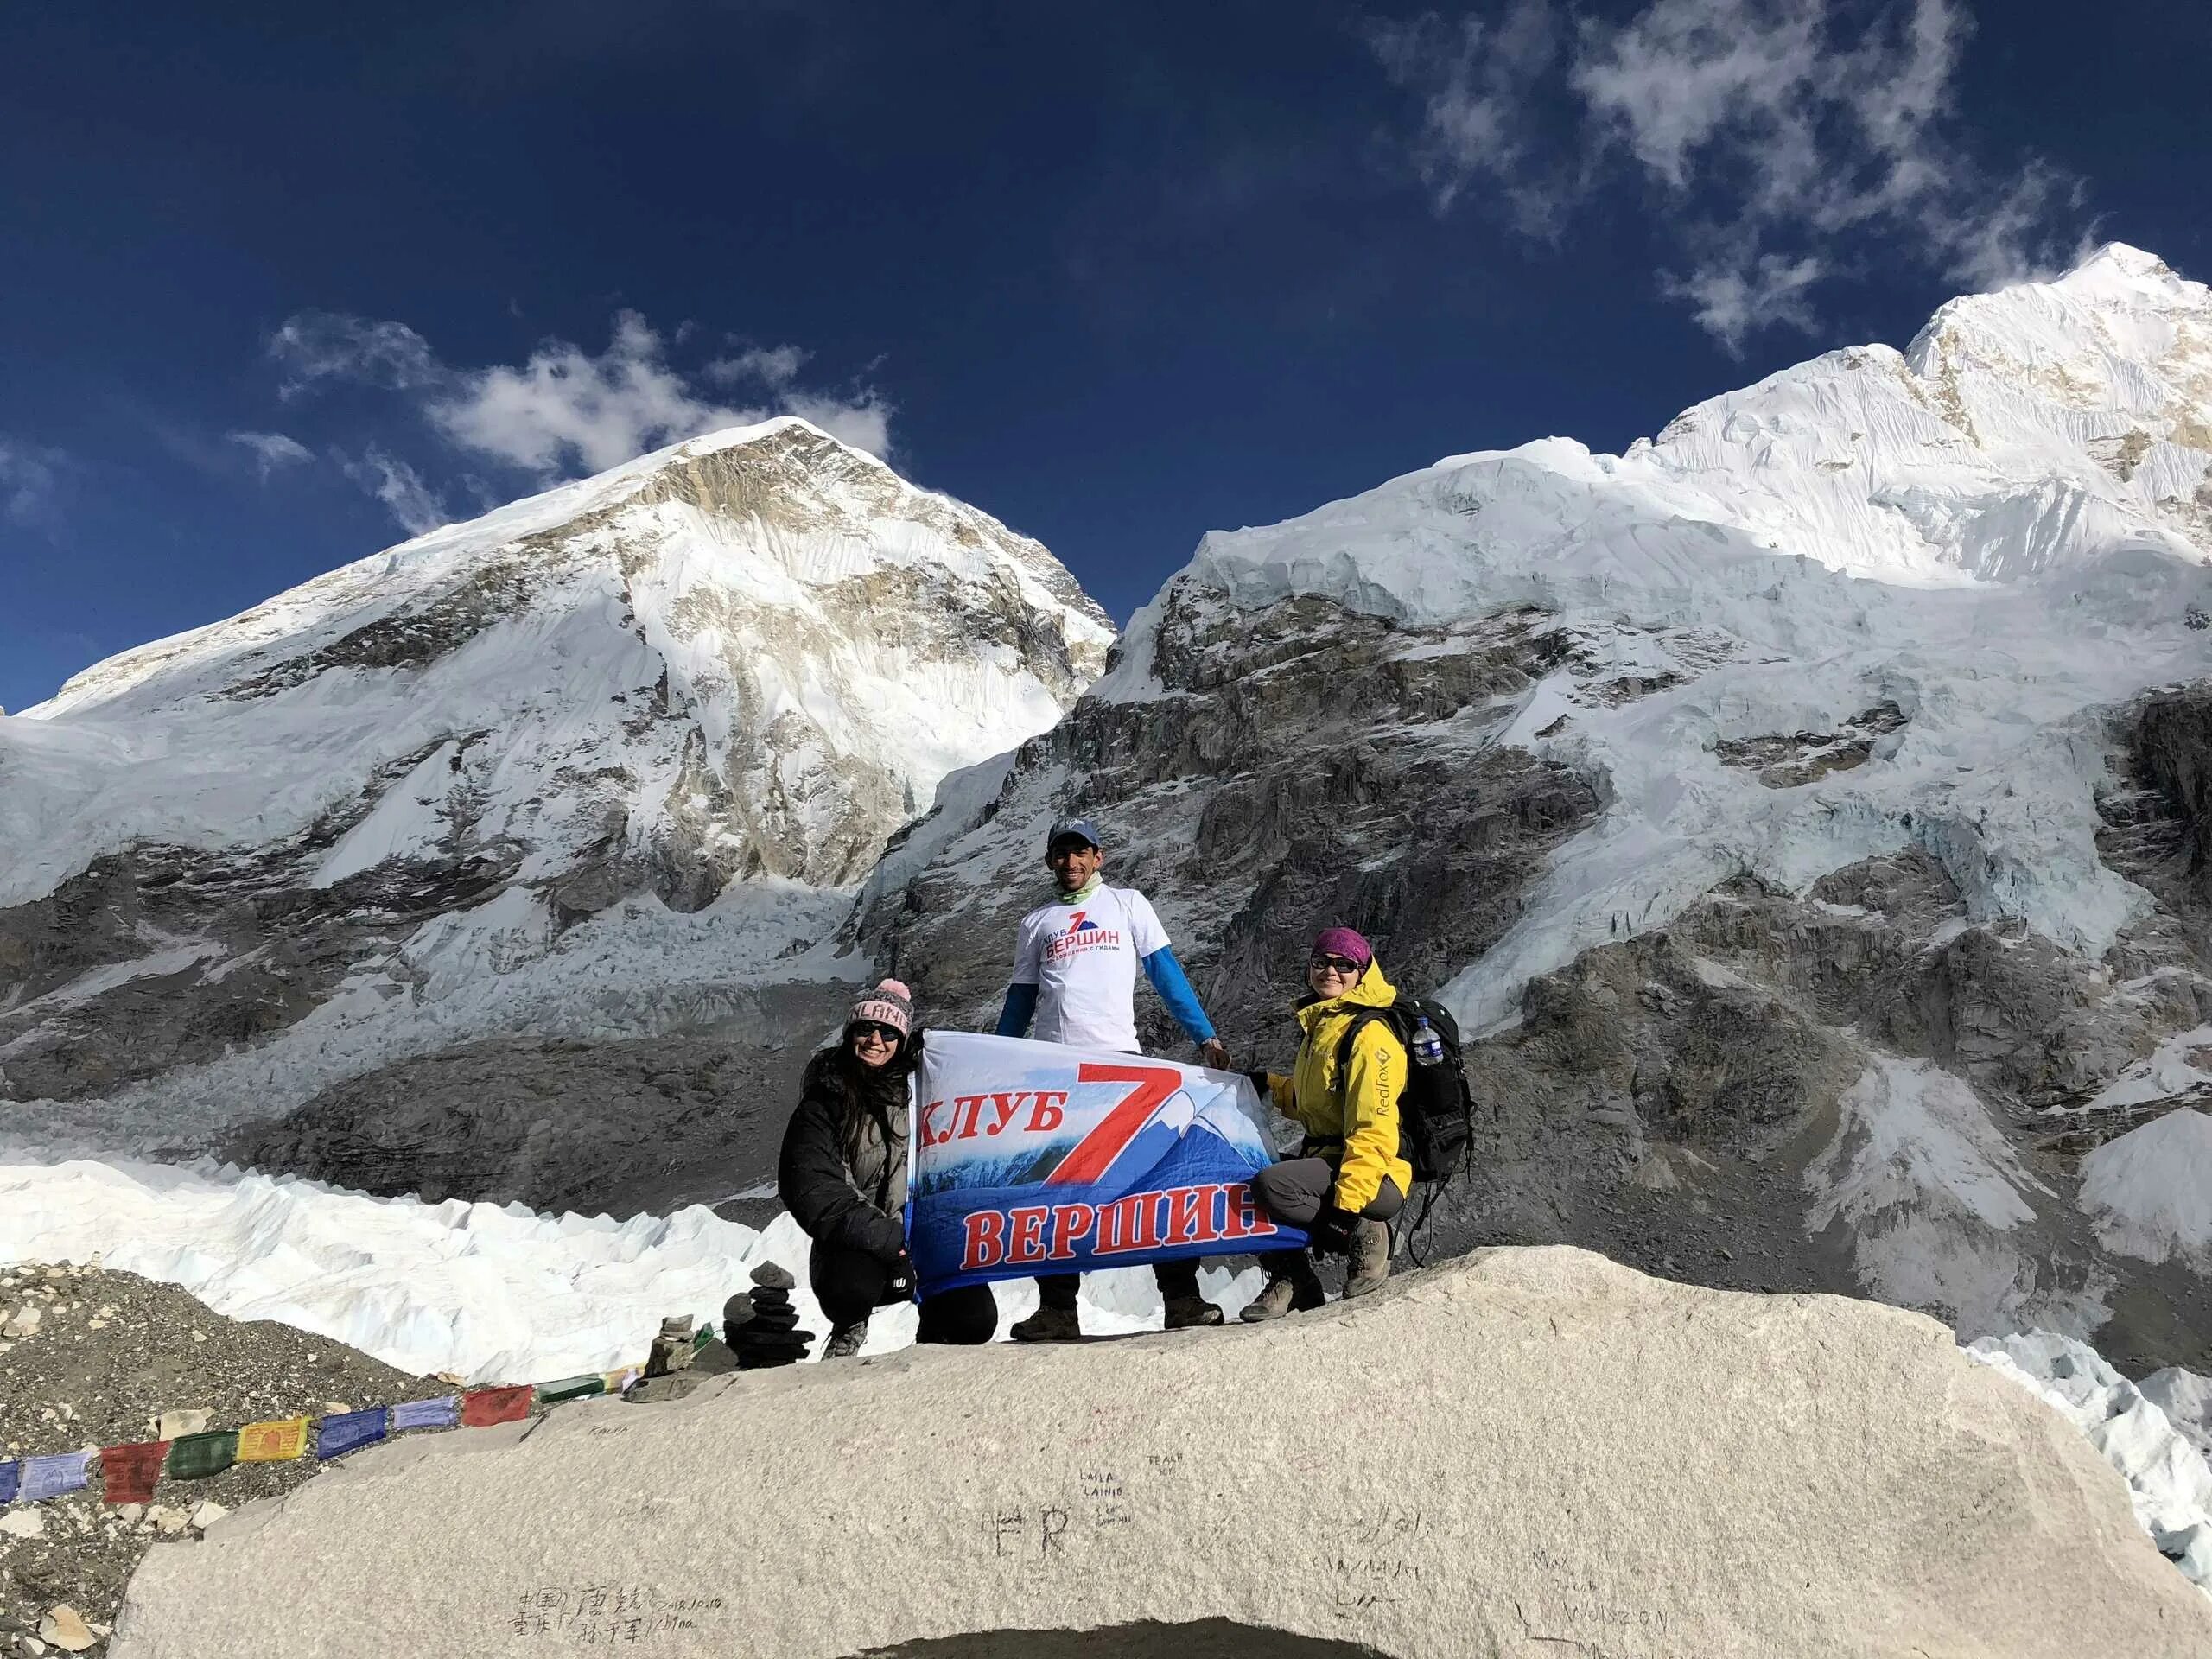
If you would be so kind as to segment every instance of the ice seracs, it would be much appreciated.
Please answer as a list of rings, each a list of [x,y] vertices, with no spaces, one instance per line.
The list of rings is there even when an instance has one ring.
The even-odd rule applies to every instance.
[[[2209,1594],[2212,1594],[2212,1472],[2200,1446],[2203,1430],[2185,1414],[2192,1403],[2201,1408],[2206,1382],[2183,1371],[2164,1371],[2139,1389],[2084,1344],[2050,1332],[2038,1331],[1974,1341],[1966,1351],[2042,1398],[2084,1433],[2126,1481],[2138,1522],[2168,1558]]]

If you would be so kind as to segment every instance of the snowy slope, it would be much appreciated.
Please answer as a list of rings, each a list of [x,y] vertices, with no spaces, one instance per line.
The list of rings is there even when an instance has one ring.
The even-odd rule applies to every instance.
[[[0,1135],[58,1146],[207,1149],[224,1125],[279,1116],[339,1084],[480,1039],[524,1036],[599,1042],[729,1032],[768,1059],[816,1028],[776,987],[819,985],[828,1002],[850,969],[811,957],[892,833],[925,807],[940,779],[1050,726],[1100,670],[1112,628],[1044,548],[793,418],[697,438],[344,567],[230,620],[128,652],[76,676],[53,701],[0,722]],[[518,1054],[507,1112],[528,1115],[531,1092],[561,1097],[560,1062]],[[637,1084],[672,1063],[637,1050]],[[475,1110],[483,1091],[457,1084],[454,1110]]]
[[[2178,1255],[2212,1266],[2212,1115],[2182,1106],[2108,1141],[2083,1159],[2079,1203],[2096,1221],[2110,1247],[2154,1262]]]

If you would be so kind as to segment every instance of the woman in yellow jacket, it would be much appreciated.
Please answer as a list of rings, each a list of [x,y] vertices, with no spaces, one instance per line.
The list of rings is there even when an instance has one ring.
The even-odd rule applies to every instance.
[[[1401,1148],[1399,1102],[1408,1073],[1407,1050],[1387,1020],[1359,1018],[1363,1010],[1389,1007],[1396,997],[1365,938],[1349,928],[1325,929],[1316,939],[1307,968],[1311,994],[1297,1006],[1303,1034],[1293,1074],[1250,1073],[1265,1098],[1306,1129],[1303,1155],[1270,1166],[1253,1179],[1256,1201],[1274,1219],[1305,1229],[1315,1248],[1348,1254],[1347,1298],[1382,1285],[1389,1273],[1389,1223],[1411,1193],[1412,1170]],[[1242,1317],[1255,1322],[1323,1304],[1323,1292],[1309,1253],[1274,1252],[1263,1259],[1268,1282]],[[1356,1020],[1360,1022],[1339,1073],[1339,1057]]]

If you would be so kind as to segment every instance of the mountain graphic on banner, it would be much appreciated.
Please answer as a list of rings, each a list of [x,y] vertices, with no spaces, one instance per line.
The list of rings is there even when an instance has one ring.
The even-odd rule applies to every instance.
[[[1122,1193],[1150,1175],[1179,1146],[1198,1115],[1198,1106],[1187,1089],[1179,1088],[1152,1109],[1136,1131],[1095,1177],[1096,1185],[1102,1192]]]
[[[1192,1117],[1185,1131],[1155,1143],[1160,1148],[1156,1160],[1131,1166],[1124,1191],[1139,1186],[1164,1187],[1221,1181],[1224,1157],[1236,1157],[1237,1139],[1224,1132],[1210,1115],[1201,1109]]]

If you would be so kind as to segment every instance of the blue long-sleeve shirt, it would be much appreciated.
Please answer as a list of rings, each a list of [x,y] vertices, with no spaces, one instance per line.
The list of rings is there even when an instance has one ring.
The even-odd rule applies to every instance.
[[[1212,1039],[1216,1033],[1171,947],[1164,947],[1140,959],[1147,980],[1175,1020],[1193,1043],[1201,1045]]]

